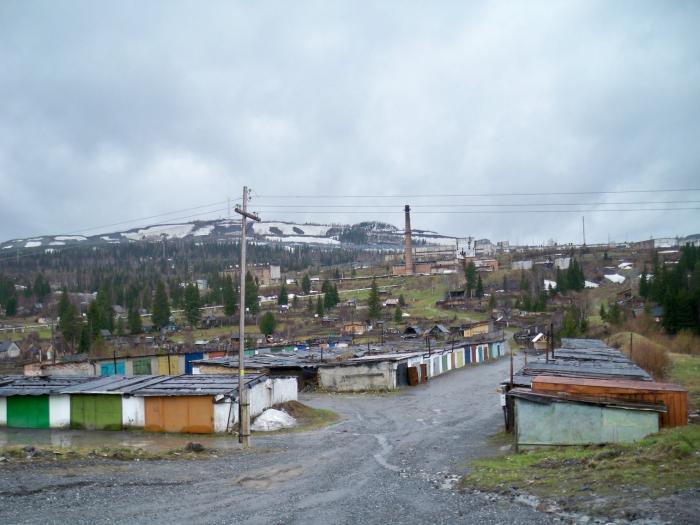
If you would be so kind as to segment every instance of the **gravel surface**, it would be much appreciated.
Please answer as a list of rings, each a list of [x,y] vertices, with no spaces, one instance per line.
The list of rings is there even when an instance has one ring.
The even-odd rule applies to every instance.
[[[560,521],[555,516],[498,498],[460,492],[453,488],[464,470],[464,461],[499,452],[486,438],[502,428],[502,417],[496,385],[508,372],[508,359],[454,371],[420,386],[385,395],[302,395],[300,401],[315,407],[335,410],[343,420],[320,431],[253,437],[254,451],[230,451],[219,457],[199,460],[115,461],[111,459],[0,464],[0,523],[170,523],[322,523],[417,523],[540,524]]]

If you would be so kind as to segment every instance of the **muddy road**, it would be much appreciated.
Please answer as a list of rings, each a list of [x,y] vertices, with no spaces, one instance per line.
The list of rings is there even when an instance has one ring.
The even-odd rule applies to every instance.
[[[0,464],[0,523],[152,523],[161,524],[184,523],[432,523],[538,523],[547,523],[555,518],[520,505],[462,493],[453,488],[454,482],[465,470],[464,461],[498,452],[487,438],[502,429],[502,415],[495,387],[508,371],[508,359],[454,371],[423,385],[387,395],[302,395],[299,400],[315,407],[332,409],[344,419],[320,431],[253,437],[254,450],[223,453],[220,457],[198,460],[127,461],[93,460]]]

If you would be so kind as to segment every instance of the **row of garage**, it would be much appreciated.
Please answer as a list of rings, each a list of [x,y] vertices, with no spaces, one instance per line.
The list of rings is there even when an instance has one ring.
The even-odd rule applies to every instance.
[[[0,425],[15,428],[66,428],[96,430],[142,429],[147,431],[200,433],[227,432],[237,424],[238,406],[237,399],[238,377],[231,375],[208,375],[150,376],[135,377],[113,376],[100,378],[80,377],[34,377],[16,376],[0,377]],[[297,399],[296,378],[257,375],[245,375],[244,382],[249,391],[251,417],[255,417],[274,404]]]

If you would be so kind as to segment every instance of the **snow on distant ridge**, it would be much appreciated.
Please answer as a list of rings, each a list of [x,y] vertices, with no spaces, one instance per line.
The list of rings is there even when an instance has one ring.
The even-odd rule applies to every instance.
[[[41,246],[42,242],[40,240],[38,241],[30,240],[29,242],[28,240],[24,246],[26,248],[31,248]]]
[[[203,226],[192,232],[193,237],[194,236],[206,236],[211,234],[215,227],[215,225],[205,225],[207,226]]]
[[[191,223],[186,223],[182,224],[172,224],[152,226],[138,230],[134,232],[123,232],[121,235],[131,240],[140,240],[144,238],[151,239],[156,239],[164,235],[168,238],[183,238],[192,232],[194,225]]]
[[[53,246],[61,246],[65,245],[65,242],[61,241],[53,241],[48,243],[50,244],[48,245]]]
[[[320,244],[328,244],[337,245],[341,242],[335,239],[326,237],[310,236],[300,236],[287,236],[283,237],[279,236],[266,236],[266,240],[276,242],[297,243]]]
[[[325,236],[331,227],[326,225],[304,224],[292,224],[281,222],[261,222],[259,223],[253,223],[253,230],[255,234],[262,235],[296,235],[319,236]]]
[[[60,241],[84,241],[88,239],[84,236],[76,235],[62,235],[54,237],[55,240]]]

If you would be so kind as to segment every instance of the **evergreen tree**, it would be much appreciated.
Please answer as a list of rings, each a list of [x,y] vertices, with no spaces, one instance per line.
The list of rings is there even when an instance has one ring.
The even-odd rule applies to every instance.
[[[560,268],[556,268],[556,291],[561,294],[565,294],[568,290],[568,277]]]
[[[143,332],[142,320],[140,314],[138,310],[135,306],[131,306],[128,311],[128,316],[127,321],[129,330],[132,335],[138,334]]]
[[[299,301],[298,296],[297,294],[294,294],[292,300],[292,308],[296,309],[299,305]]]
[[[123,317],[120,316],[117,320],[116,327],[116,334],[121,337],[125,335],[125,325]]]
[[[285,280],[283,280],[280,289],[278,296],[277,303],[279,305],[288,305],[288,294]]]
[[[276,321],[275,317],[273,313],[267,310],[261,317],[259,323],[260,332],[267,336],[271,335],[274,333],[276,326]]]
[[[195,328],[199,321],[201,316],[199,308],[200,308],[200,302],[199,291],[197,285],[191,283],[186,286],[184,296],[184,303],[185,316],[189,325]]]
[[[68,300],[67,293],[64,293],[61,299],[66,298],[65,304],[62,307],[62,313],[58,325],[59,329],[63,335],[64,339],[74,351],[75,346],[79,339],[82,327],[80,318],[76,307]],[[61,304],[59,302],[59,308],[61,308]]]
[[[648,298],[650,290],[649,291],[650,286],[648,281],[647,272],[647,268],[645,264],[642,272],[640,277],[639,288],[639,293],[640,297],[644,298]]]
[[[478,279],[477,280],[475,294],[477,298],[482,298],[484,295],[484,290],[481,275],[478,275]]]
[[[400,306],[397,306],[394,312],[394,320],[397,324],[401,322],[403,318],[403,314],[401,309]]]
[[[224,312],[225,316],[233,316],[235,312],[237,300],[232,278],[230,275],[226,275],[225,279],[223,280],[222,287],[222,293]]]
[[[488,305],[489,309],[493,310],[496,306],[496,301],[494,293],[493,295],[492,293],[489,297]]]
[[[321,295],[317,296],[316,307],[316,314],[321,318],[324,314],[324,306],[320,296]]]
[[[258,284],[250,273],[247,271],[245,279],[245,306],[248,312],[252,314],[256,314],[260,311],[260,307],[258,297]]]
[[[529,280],[524,270],[521,270],[521,276],[519,285],[520,287],[520,291],[529,291]]]
[[[398,299],[399,301],[399,306],[404,307],[406,306],[406,302],[405,298],[403,294],[400,294]]]
[[[43,273],[38,273],[35,278],[34,283],[33,289],[35,297],[37,302],[43,303],[45,299],[51,292],[50,286]]]
[[[83,324],[81,329],[79,343],[78,351],[81,353],[89,353],[91,344],[91,339],[90,330],[87,324]]]
[[[307,295],[310,293],[311,287],[311,281],[309,276],[308,273],[305,273],[302,279],[301,287],[304,294]]]
[[[604,302],[601,302],[599,311],[599,315],[604,322],[607,318],[607,313]]]
[[[468,297],[472,297],[477,284],[476,275],[476,267],[473,261],[470,261],[467,265],[465,269],[466,287],[466,294]]]
[[[370,289],[368,301],[368,315],[370,319],[379,319],[381,312],[381,307],[378,288],[376,281],[376,278],[373,278]]]
[[[88,307],[87,316],[88,325],[88,329],[91,341],[95,340],[98,336],[100,332],[102,322],[100,318],[100,311],[98,306],[97,301],[91,301]]]
[[[163,281],[159,279],[156,286],[155,295],[153,301],[152,314],[151,318],[154,327],[159,330],[168,324],[171,313],[168,298],[165,289],[165,285]]]

